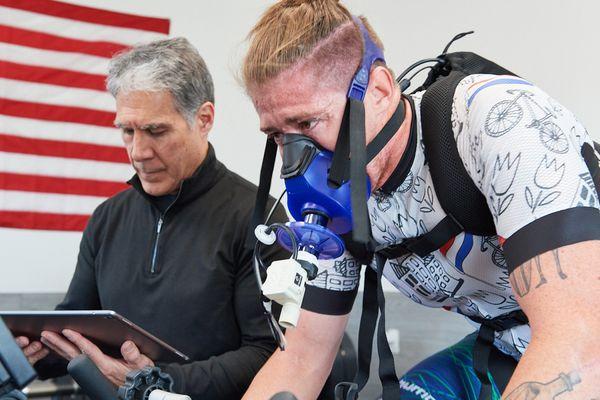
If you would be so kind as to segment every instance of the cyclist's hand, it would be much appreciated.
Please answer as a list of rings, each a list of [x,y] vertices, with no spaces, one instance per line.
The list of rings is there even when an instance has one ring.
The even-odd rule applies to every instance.
[[[49,354],[49,349],[45,347],[38,341],[30,341],[30,339],[24,336],[20,336],[14,339],[23,352],[27,359],[30,364],[33,365],[45,357]]]

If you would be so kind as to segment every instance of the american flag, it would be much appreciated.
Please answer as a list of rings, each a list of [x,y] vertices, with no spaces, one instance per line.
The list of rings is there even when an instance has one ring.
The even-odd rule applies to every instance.
[[[115,107],[114,99],[104,89],[109,60],[113,54],[135,44],[165,38],[169,31],[170,20],[128,14],[49,0],[0,0],[0,226],[28,229],[65,230],[83,230],[90,215],[99,203],[128,186],[124,183],[133,173],[118,130],[113,126]]]

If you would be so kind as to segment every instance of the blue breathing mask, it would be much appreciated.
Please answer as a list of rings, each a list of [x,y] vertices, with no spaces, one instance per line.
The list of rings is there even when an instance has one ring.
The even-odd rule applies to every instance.
[[[332,161],[333,153],[323,149],[310,139],[305,136],[297,134],[284,134],[282,143],[283,159],[281,178],[285,180],[288,202],[288,209],[296,221],[288,224],[297,236],[298,242],[303,249],[323,259],[335,258],[340,256],[344,250],[343,241],[337,236],[350,232],[353,226],[351,206],[351,193],[350,182],[346,182],[339,186],[330,184],[327,177]],[[278,236],[279,243],[290,250],[291,246],[289,236],[282,231]],[[370,182],[366,179],[367,191],[363,194],[366,200],[370,194]]]

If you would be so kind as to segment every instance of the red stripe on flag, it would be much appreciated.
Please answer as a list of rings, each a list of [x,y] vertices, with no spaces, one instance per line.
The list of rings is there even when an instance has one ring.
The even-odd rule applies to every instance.
[[[18,117],[43,120],[78,123],[107,127],[114,127],[114,123],[115,113],[111,112],[90,109],[81,107],[63,106],[29,102],[0,98],[0,114]]]
[[[126,183],[70,178],[53,177],[12,173],[0,172],[0,190],[7,190],[46,193],[78,195],[84,195],[102,197],[109,197],[129,187]]]
[[[13,8],[64,18],[87,22],[119,27],[136,29],[168,34],[170,21],[166,19],[141,16],[77,5],[57,1],[41,0],[0,0],[0,5]]]
[[[0,24],[0,42],[48,50],[67,52],[80,53],[107,58],[111,58],[116,53],[129,47],[120,44],[100,41],[89,41],[67,38],[55,35],[17,28]]]
[[[52,140],[29,138],[4,134],[0,133],[0,151],[15,153],[31,154],[35,155],[79,159],[120,163],[129,164],[129,159],[125,150],[123,147],[109,146],[93,144]]]
[[[9,79],[71,87],[96,90],[104,92],[106,90],[105,83],[106,76],[53,68],[22,64],[5,61],[0,60],[0,77]]]
[[[9,228],[32,229],[50,230],[71,231],[83,231],[89,218],[89,215],[67,214],[42,213],[38,212],[28,212],[6,211],[0,210],[0,226]]]

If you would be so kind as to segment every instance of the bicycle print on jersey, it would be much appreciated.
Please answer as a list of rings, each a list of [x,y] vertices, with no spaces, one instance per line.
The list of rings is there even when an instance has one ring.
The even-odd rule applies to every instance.
[[[549,150],[555,153],[564,154],[568,152],[569,148],[569,142],[565,134],[560,127],[549,119],[557,119],[555,108],[542,107],[534,98],[534,94],[530,91],[518,89],[511,89],[506,91],[508,94],[517,95],[511,100],[504,100],[494,105],[491,109],[487,117],[485,124],[486,133],[490,136],[497,137],[504,135],[514,128],[520,122],[524,115],[524,111],[521,104],[523,104],[531,118],[530,122],[525,126],[528,128],[533,128],[538,130],[541,143]]]

